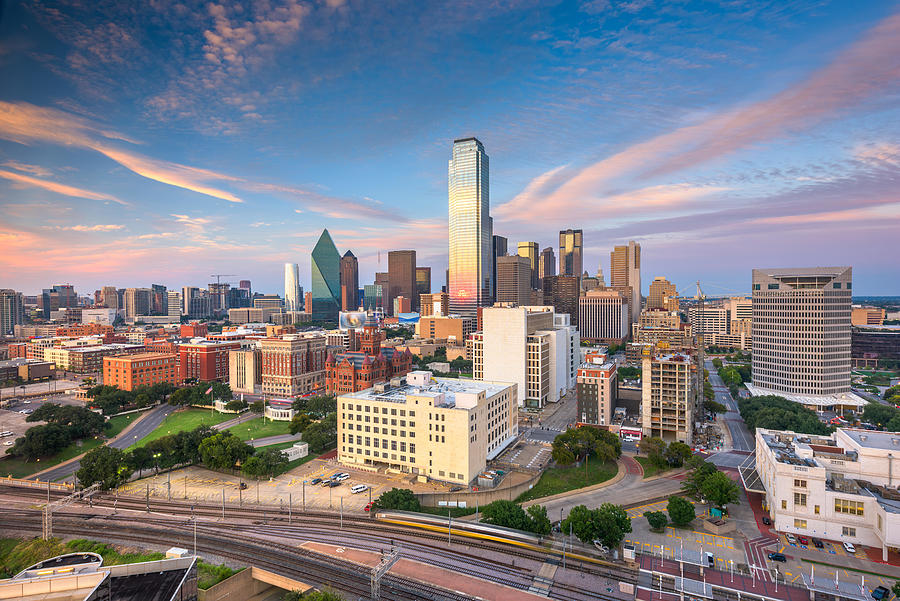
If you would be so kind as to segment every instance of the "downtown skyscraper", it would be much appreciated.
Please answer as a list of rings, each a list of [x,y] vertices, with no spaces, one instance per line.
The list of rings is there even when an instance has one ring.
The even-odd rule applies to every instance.
[[[303,311],[303,293],[299,277],[299,266],[295,263],[284,263],[284,303],[286,311]]]
[[[578,277],[582,277],[583,263],[583,231],[579,229],[577,230],[568,229],[559,232],[559,275],[570,275]]]
[[[493,245],[492,226],[489,211],[490,202],[489,187],[489,159],[481,142],[476,137],[455,140],[448,171],[449,217],[449,280],[450,312],[466,317],[476,317],[478,307],[490,304],[493,293]]]
[[[324,229],[317,242],[311,254],[312,306],[312,319],[319,321],[336,321],[341,307],[340,278],[340,266],[341,258],[327,229]]]

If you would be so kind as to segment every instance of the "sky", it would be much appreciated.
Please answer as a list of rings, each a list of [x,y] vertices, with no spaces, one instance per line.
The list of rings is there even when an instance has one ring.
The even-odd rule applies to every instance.
[[[433,287],[439,290],[447,263],[447,167],[453,139],[477,135],[490,157],[491,205],[495,235],[556,247],[560,228],[584,229],[586,271],[609,270],[609,250],[632,239],[641,243],[644,291],[654,276],[665,276],[690,296],[698,279],[707,295],[749,292],[751,268],[852,264],[857,295],[900,295],[900,1],[880,0],[863,2],[782,0],[650,1],[456,0],[452,2],[408,2],[259,0],[249,3],[90,0],[55,2],[0,0],[0,285],[30,293],[66,281],[86,295],[103,286],[206,285],[220,272],[223,282],[250,279],[258,292],[283,293],[283,262],[299,262],[302,282],[309,289],[310,251],[326,226],[342,255],[349,248],[360,258],[360,285],[387,268],[387,250],[416,249],[419,265],[432,266]]]

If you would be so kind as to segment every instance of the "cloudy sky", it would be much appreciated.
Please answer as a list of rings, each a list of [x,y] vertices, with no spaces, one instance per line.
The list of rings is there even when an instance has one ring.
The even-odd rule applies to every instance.
[[[214,272],[252,280],[256,291],[282,292],[282,262],[297,262],[308,286],[309,254],[322,227],[328,227],[341,253],[349,248],[360,258],[361,284],[386,267],[386,250],[416,248],[420,265],[432,265],[437,289],[447,263],[447,164],[453,138],[476,135],[491,157],[491,202],[496,234],[555,246],[559,228],[585,229],[585,268],[608,272],[610,247],[633,238],[642,243],[644,284],[662,274],[686,290],[698,278],[709,295],[747,291],[752,267],[852,264],[857,294],[900,294],[900,3],[784,0],[657,1],[456,0],[452,2],[411,2],[259,0],[249,3],[88,0],[67,2],[0,2],[0,285],[33,293],[54,283],[71,282],[84,294],[102,286],[206,285]]]

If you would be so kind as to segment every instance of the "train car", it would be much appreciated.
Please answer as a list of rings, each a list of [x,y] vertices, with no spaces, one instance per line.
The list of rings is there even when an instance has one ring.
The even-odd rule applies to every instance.
[[[448,522],[453,536],[461,536],[523,546],[536,547],[541,545],[541,538],[534,534],[518,530],[495,525],[458,519],[452,520],[442,516],[395,510],[389,511],[379,511],[376,515],[376,519],[383,522],[417,528],[446,534],[448,530]]]

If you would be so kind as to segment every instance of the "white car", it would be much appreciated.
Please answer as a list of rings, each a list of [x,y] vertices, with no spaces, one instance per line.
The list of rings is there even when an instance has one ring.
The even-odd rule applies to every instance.
[[[351,488],[351,493],[356,494],[364,492],[370,488],[366,485],[362,484],[357,484]]]
[[[339,481],[344,481],[350,478],[350,474],[348,473],[342,473],[340,474],[333,479]]]
[[[787,533],[786,535],[785,533],[785,537],[790,544],[795,545],[797,544],[797,540],[795,536],[791,533]]]
[[[848,542],[843,542],[843,546],[846,552],[850,554],[855,554],[856,551],[855,547],[852,543]]]
[[[3,443],[5,447],[6,446],[13,446],[15,443],[12,441],[7,441]]]

